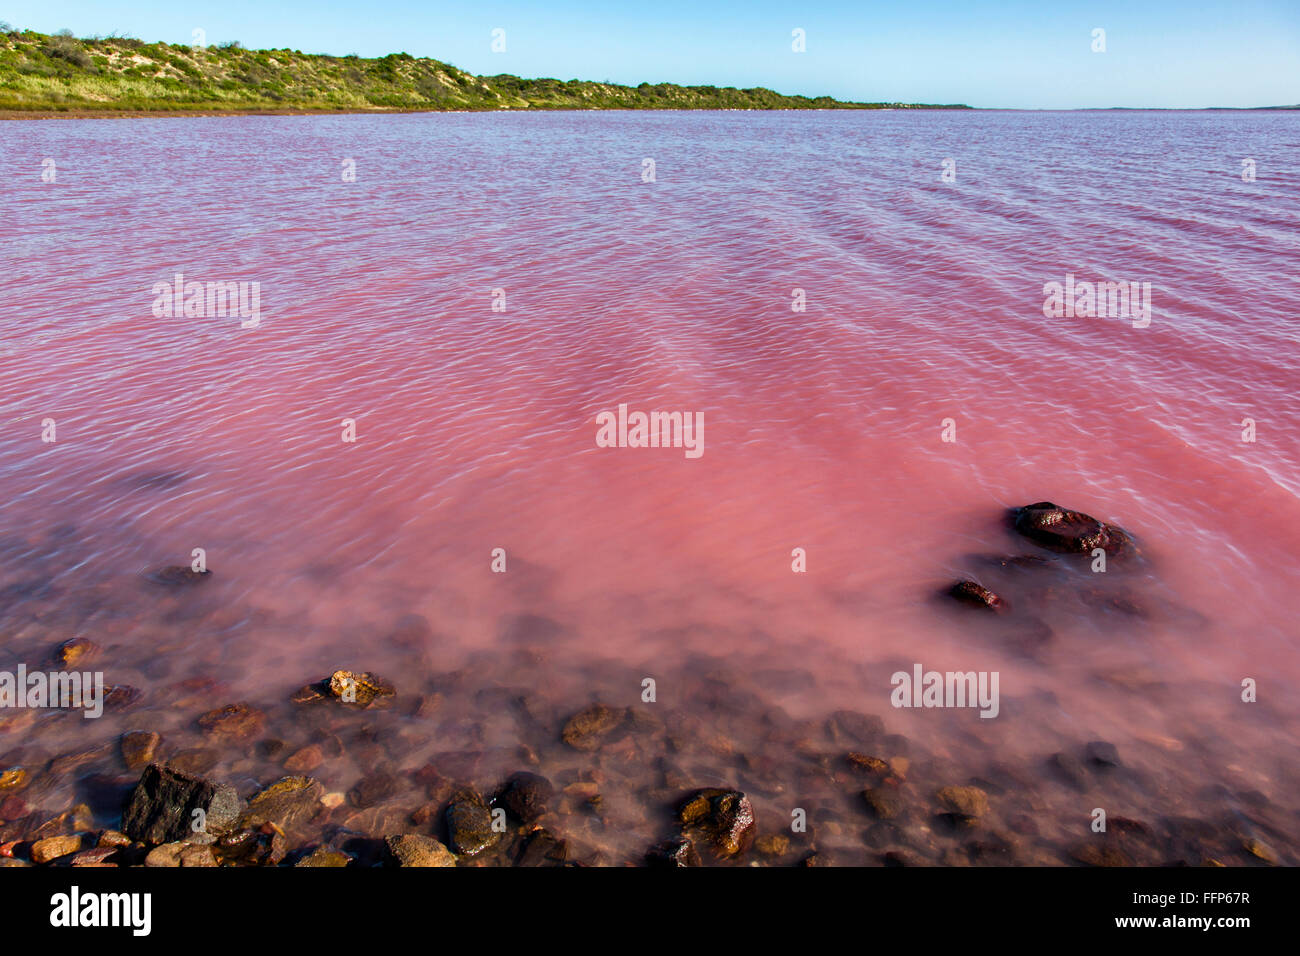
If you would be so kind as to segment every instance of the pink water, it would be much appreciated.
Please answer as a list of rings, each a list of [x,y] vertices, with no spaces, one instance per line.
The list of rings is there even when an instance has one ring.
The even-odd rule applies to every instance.
[[[659,836],[656,798],[664,759],[697,783],[746,786],[765,832],[781,832],[792,807],[824,807],[820,847],[838,846],[846,862],[871,862],[851,786],[807,775],[792,747],[837,707],[877,714],[911,742],[914,793],[1014,766],[1026,781],[995,800],[993,828],[1021,834],[1020,862],[1057,862],[1098,804],[1153,825],[1167,816],[1205,818],[1225,836],[1205,853],[1233,864],[1236,843],[1256,838],[1292,864],[1298,856],[1300,480],[1300,118],[1282,113],[826,113],[822,112],[271,117],[5,123],[0,129],[5,269],[0,274],[0,628],[8,669],[75,635],[100,642],[107,679],[145,691],[131,711],[88,722],[53,713],[0,729],[0,759],[29,766],[144,726],[179,748],[198,745],[197,713],[240,699],[267,710],[273,737],[301,738],[287,695],[340,665],[392,677],[402,700],[440,689],[447,701],[436,715],[393,714],[382,735],[385,762],[405,771],[454,753],[482,789],[520,767],[518,722],[480,692],[496,685],[545,696],[562,716],[593,699],[650,709],[728,747],[682,745],[617,768],[546,738],[529,741],[548,777],[605,773],[605,817],[567,819],[568,832],[622,859]],[[1006,507],[1047,499],[1117,522],[1141,539],[1147,564],[1106,574],[1151,603],[1145,619],[1064,603],[1037,610],[1056,634],[1046,652],[1026,656],[976,613],[933,597],[950,580],[979,573],[969,555],[1034,551],[1003,527]],[[912,666],[1001,673],[1001,716],[890,708],[890,673]],[[182,271],[188,279],[261,282],[261,326],[226,318],[154,318],[152,287]],[[596,447],[596,413],[618,407],[703,412],[706,451]],[[1043,284],[1078,279],[1151,282],[1154,311],[1148,329],[1119,318],[1043,318]],[[1045,756],[1100,738],[1116,743],[1129,774],[1076,794],[1042,769]],[[798,725],[779,742],[717,703],[716,686],[783,708]],[[167,595],[140,580],[144,568],[187,563],[200,546],[215,576],[192,593]],[[250,788],[276,778],[274,760],[224,752],[211,774]],[[46,782],[51,808],[94,771],[130,784],[113,755]],[[364,760],[337,759],[315,774],[345,792],[368,770]],[[223,682],[207,700],[178,704],[174,684],[198,676]],[[389,637],[410,614],[430,624],[418,649]],[[642,678],[657,679],[658,702],[641,703]],[[1258,703],[1240,701],[1245,677],[1259,681]],[[341,419],[356,419],[358,442],[341,442]],[[807,573],[791,572],[792,548],[807,550]],[[505,548],[508,572],[491,572],[492,549]],[[41,443],[43,419],[57,421],[57,442]],[[41,182],[44,158],[56,160],[57,182]],[[507,312],[492,311],[492,289],[505,288]],[[806,290],[807,311],[791,311],[793,288]],[[939,179],[946,157],[956,159],[956,182]],[[922,839],[921,855],[952,862]]]

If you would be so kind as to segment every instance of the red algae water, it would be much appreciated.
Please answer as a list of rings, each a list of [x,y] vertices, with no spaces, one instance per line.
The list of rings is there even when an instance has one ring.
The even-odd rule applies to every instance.
[[[134,689],[96,720],[65,710],[0,710],[0,766],[27,773],[0,820],[87,803],[99,827],[114,827],[133,782],[117,741],[128,730],[162,734],[158,758],[250,793],[303,766],[332,794],[303,848],[347,834],[422,832],[452,783],[490,794],[513,771],[542,773],[558,790],[546,822],[585,862],[632,863],[671,832],[673,802],[693,787],[736,787],[754,802],[763,861],[1089,863],[1094,809],[1126,821],[1112,849],[1131,862],[1299,863],[1300,474],[1300,125],[1288,113],[847,113],[559,113],[85,120],[4,124],[0,132],[4,269],[0,276],[0,669],[41,666],[64,640],[89,639],[107,685]],[[1125,529],[1140,553],[1107,562],[1050,553],[1010,529],[1007,509],[1048,500]],[[894,707],[895,673],[996,672],[998,709]],[[623,407],[700,420],[695,449],[598,444],[599,416]],[[382,675],[397,692],[384,709],[291,703],[293,692],[342,668]],[[160,309],[177,278],[245,284],[244,313]],[[625,724],[603,741],[564,742],[566,719],[599,700]],[[238,701],[262,720],[233,744],[197,719]],[[961,605],[943,593],[967,578],[1003,596],[1006,614]],[[212,575],[187,587],[161,587],[148,572],[191,562],[197,548]],[[940,787],[979,786],[989,809],[944,816]],[[1127,311],[1075,299],[1082,282],[1134,291]],[[851,750],[888,762],[883,780],[844,763]],[[1070,309],[1053,309],[1051,284],[1071,289]],[[891,814],[862,790],[898,797]]]

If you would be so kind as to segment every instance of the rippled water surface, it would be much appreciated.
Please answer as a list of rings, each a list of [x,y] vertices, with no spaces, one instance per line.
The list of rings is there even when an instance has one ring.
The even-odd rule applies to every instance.
[[[1142,822],[1165,841],[1137,861],[1253,862],[1247,842],[1296,864],[1300,566],[1300,125],[1287,113],[917,113],[895,112],[406,115],[22,122],[0,125],[4,268],[0,275],[0,667],[37,663],[72,636],[96,641],[106,679],[143,692],[130,707],[90,722],[72,714],[0,714],[0,762],[37,769],[69,751],[97,750],[74,768],[39,769],[26,803],[53,808],[85,796],[105,826],[131,780],[112,744],[125,729],[159,730],[169,753],[200,750],[209,773],[250,791],[282,774],[283,755],[324,736],[341,745],[314,775],[341,793],[376,773],[395,775],[391,797],[346,801],[330,824],[384,830],[429,796],[409,773],[425,765],[486,790],[518,768],[603,790],[601,809],[569,804],[557,828],[620,863],[662,835],[669,796],[686,786],[737,785],[754,797],[761,833],[778,834],[800,806],[821,829],[795,838],[791,858],[813,846],[856,864],[896,847],[935,863],[985,855],[926,822],[934,787],[978,781],[992,796],[986,829],[1020,862],[1065,862],[1097,805]],[[1097,574],[1070,561],[1043,576],[1006,569],[986,556],[1036,552],[1006,529],[1006,508],[1047,499],[1122,525],[1141,542],[1142,558]],[[852,745],[903,761],[893,783],[917,808],[909,826],[872,823],[836,761],[849,746],[823,725],[836,708],[882,716],[889,737]],[[890,674],[913,667],[1000,673],[1001,714],[892,709]],[[596,447],[596,415],[619,406],[703,413],[704,451]],[[187,280],[260,282],[260,325],[229,317],[154,317],[152,288],[182,272]],[[390,711],[304,718],[288,695],[339,666],[382,673],[399,691]],[[1044,317],[1045,282],[1150,282],[1152,319]],[[590,754],[559,743],[562,719],[593,699],[649,713],[657,730]],[[195,717],[237,699],[267,712],[266,739],[237,748],[209,747]],[[1098,739],[1116,744],[1123,766],[1072,785],[1046,763]],[[940,595],[962,576],[1004,591],[1012,612],[993,621]],[[186,591],[158,588],[141,572],[188,561],[201,546],[213,577]],[[1206,822],[1197,844],[1169,820]],[[1258,681],[1258,702],[1241,702],[1243,678]],[[793,548],[805,549],[807,573],[792,573]]]

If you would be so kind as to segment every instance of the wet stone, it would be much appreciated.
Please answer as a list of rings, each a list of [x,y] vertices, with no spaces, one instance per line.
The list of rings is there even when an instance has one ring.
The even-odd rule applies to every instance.
[[[213,738],[223,742],[235,743],[248,741],[260,735],[265,725],[266,715],[260,711],[242,702],[229,705],[204,714],[198,718],[198,725]]]
[[[168,758],[165,762],[168,767],[182,773],[200,776],[215,767],[219,760],[219,755],[216,750],[208,748],[190,748],[179,751]]]
[[[523,867],[549,867],[564,866],[568,859],[568,845],[548,830],[541,828],[537,828],[527,835],[521,843],[515,859],[515,865]]]
[[[78,851],[81,847],[82,841],[80,836],[53,836],[36,842],[31,846],[30,855],[32,862],[39,864],[45,864]]]
[[[123,814],[122,831],[133,839],[150,844],[164,844],[185,838],[191,834],[195,809],[204,811],[205,827],[208,833],[218,833],[234,824],[240,813],[240,801],[233,787],[215,784],[154,764],[147,767],[130,796]]]
[[[357,808],[368,808],[384,802],[398,792],[399,780],[394,774],[386,772],[376,772],[361,779],[348,794],[350,802]]]
[[[517,772],[508,779],[492,801],[494,806],[502,807],[514,818],[525,823],[531,823],[544,814],[555,793],[554,787],[545,777],[529,772]]]
[[[0,793],[16,793],[26,787],[30,781],[30,775],[27,770],[21,767],[10,767],[0,772]]]
[[[296,774],[303,774],[312,772],[324,763],[324,756],[321,746],[317,744],[311,744],[297,751],[288,757],[284,763],[285,769]]]
[[[120,744],[122,756],[127,768],[136,772],[154,761],[155,754],[162,738],[159,734],[145,731],[132,731],[123,735]]]
[[[256,827],[244,827],[224,834],[210,847],[214,856],[221,864],[240,866],[276,866],[287,856],[288,844],[285,835],[270,822]]]
[[[391,684],[377,675],[371,673],[336,670],[328,680],[328,692],[331,697],[343,703],[363,708],[368,707],[395,696],[396,692]]]
[[[149,572],[146,576],[149,581],[158,585],[175,589],[184,588],[205,582],[211,578],[212,572],[206,570],[202,571],[196,571],[190,566],[168,566]]]
[[[692,841],[685,838],[665,841],[650,848],[645,855],[645,862],[647,866],[659,868],[670,867],[702,867],[702,860]]]
[[[90,640],[83,638],[74,638],[63,643],[54,651],[53,660],[56,665],[63,668],[71,669],[89,662],[97,656],[100,650],[99,646]]]
[[[600,703],[595,703],[573,715],[564,725],[561,736],[562,741],[577,750],[586,751],[593,751],[599,748],[611,734],[622,726],[626,717],[626,712],[620,709],[615,709]]]
[[[826,721],[825,729],[827,737],[837,744],[854,745],[869,744],[879,739],[885,732],[884,724],[880,717],[846,710],[840,710],[833,713]]]
[[[686,835],[706,843],[719,859],[728,859],[740,856],[751,846],[756,836],[756,824],[752,805],[747,796],[739,791],[715,788],[705,788],[694,791],[679,803],[676,816]]]
[[[1050,502],[1039,502],[1012,510],[1012,523],[1016,531],[1042,547],[1061,553],[1074,553],[1087,554],[1098,548],[1112,556],[1134,551],[1132,538],[1120,528],[1106,524],[1087,514],[1066,509]]]
[[[1120,760],[1117,749],[1114,744],[1104,741],[1094,741],[1087,744],[1085,750],[1085,757],[1088,763],[1099,768],[1107,769],[1120,766]]]
[[[935,797],[941,808],[962,823],[976,820],[988,812],[989,806],[986,793],[978,787],[970,786],[948,786],[937,791]]]
[[[962,580],[952,585],[947,592],[953,598],[966,605],[998,613],[1006,612],[1010,607],[1003,598],[987,588],[971,580]]]
[[[1074,845],[1068,852],[1069,857],[1076,862],[1087,866],[1100,867],[1121,867],[1134,865],[1132,859],[1116,846],[1098,841],[1091,841]]]
[[[905,805],[901,796],[896,790],[883,788],[870,788],[862,791],[861,796],[868,812],[877,819],[885,820],[897,818],[903,811]]]
[[[286,777],[267,787],[250,799],[247,809],[239,820],[241,827],[254,828],[264,824],[271,824],[283,831],[297,831],[306,826],[324,810],[323,802],[324,786],[310,777],[293,776]]]
[[[439,841],[430,837],[421,835],[400,835],[388,837],[385,842],[393,865],[401,867],[455,867],[457,858]]]
[[[1089,783],[1086,768],[1081,760],[1068,753],[1060,752],[1051,756],[1048,761],[1049,766],[1059,778],[1078,790],[1085,790]]]
[[[474,856],[496,843],[501,835],[492,828],[492,813],[487,804],[477,792],[468,788],[462,788],[453,794],[444,812],[444,819],[447,829],[449,846],[457,855]]]
[[[351,861],[351,856],[341,851],[322,846],[317,848],[313,852],[299,860],[294,867],[347,867]]]
[[[850,770],[857,774],[865,776],[869,775],[886,776],[890,774],[891,769],[889,763],[882,759],[852,750],[845,757],[845,762]]]

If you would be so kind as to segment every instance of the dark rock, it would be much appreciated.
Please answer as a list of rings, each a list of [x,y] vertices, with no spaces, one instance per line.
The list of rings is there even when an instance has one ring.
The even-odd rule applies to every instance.
[[[563,742],[578,750],[585,751],[595,751],[618,729],[622,726],[626,718],[626,711],[612,708],[600,703],[594,703],[571,717],[566,723],[561,734]]]
[[[243,827],[224,834],[211,846],[211,852],[223,865],[246,866],[274,866],[283,861],[289,849],[285,835],[269,822],[255,827]]]
[[[963,603],[972,606],[999,613],[1007,611],[1010,607],[1004,599],[987,588],[971,580],[962,580],[951,586],[947,593],[954,598]]]
[[[662,842],[650,848],[645,855],[645,862],[647,866],[658,868],[681,867],[702,867],[702,860],[692,841],[684,838]]]
[[[146,768],[139,782],[132,791],[123,814],[122,831],[133,839],[150,844],[161,844],[185,839],[196,832],[193,827],[197,819],[203,819],[206,832],[216,834],[232,826],[239,817],[240,801],[233,787],[213,784],[208,781],[153,764]],[[194,817],[195,810],[203,810],[203,817]]]
[[[171,588],[178,588],[190,586],[209,580],[212,574],[209,570],[196,571],[190,566],[169,566],[149,572],[146,576],[152,583]]]
[[[468,788],[462,788],[453,794],[444,812],[444,818],[447,829],[449,846],[457,855],[470,856],[478,854],[498,841],[500,833],[493,830],[491,809],[477,792]]]
[[[1106,524],[1086,514],[1065,509],[1050,502],[1040,502],[1012,510],[1012,522],[1016,531],[1043,547],[1056,552],[1088,554],[1099,547],[1110,556],[1123,554],[1135,550],[1131,537],[1120,528]]]
[[[348,795],[352,805],[358,808],[365,808],[374,806],[384,802],[394,795],[399,790],[399,780],[396,775],[383,771],[379,771],[362,778],[351,790]]]
[[[1101,867],[1121,867],[1134,865],[1132,859],[1125,853],[1117,847],[1107,842],[1097,840],[1074,845],[1069,849],[1068,854],[1071,859],[1086,866]]]
[[[1088,763],[1100,768],[1112,768],[1120,766],[1120,761],[1117,749],[1114,744],[1104,741],[1094,741],[1087,744],[1085,750],[1085,756]]]
[[[403,867],[455,867],[457,858],[441,843],[431,837],[420,835],[399,835],[389,837],[385,840],[392,865]]]
[[[219,755],[216,750],[209,748],[190,748],[177,752],[165,760],[167,766],[182,773],[194,775],[201,775],[212,769],[219,762]]]
[[[681,801],[677,809],[676,817],[687,836],[702,839],[720,860],[741,856],[752,844],[756,836],[756,825],[752,804],[746,795],[736,790],[707,788],[694,791]]]
[[[529,772],[517,772],[509,778],[492,801],[493,805],[503,807],[511,816],[525,823],[531,823],[546,812],[549,803],[554,795],[554,787],[545,777]]]
[[[537,828],[527,835],[523,841],[515,860],[516,865],[524,867],[553,867],[566,865],[568,857],[568,844],[544,828]]]

